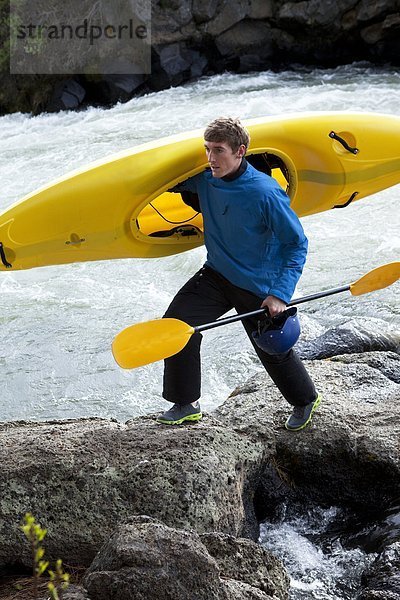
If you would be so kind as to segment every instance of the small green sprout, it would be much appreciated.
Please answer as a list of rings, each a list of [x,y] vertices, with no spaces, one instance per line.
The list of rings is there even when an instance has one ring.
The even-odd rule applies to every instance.
[[[36,521],[34,516],[30,513],[26,513],[21,528],[25,536],[30,543],[32,559],[33,593],[35,600],[38,598],[38,589],[40,577],[47,571],[50,579],[47,585],[50,595],[51,600],[62,600],[63,592],[69,585],[69,574],[64,572],[61,559],[56,560],[55,571],[48,570],[49,562],[44,560],[45,550],[41,543],[47,534],[47,530],[41,527]]]

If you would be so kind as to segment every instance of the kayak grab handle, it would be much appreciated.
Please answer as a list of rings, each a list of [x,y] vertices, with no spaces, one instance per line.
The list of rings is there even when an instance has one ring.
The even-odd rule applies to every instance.
[[[3,244],[4,243],[0,242],[0,257],[3,264],[6,268],[12,268],[12,264],[7,261],[4,249]]]
[[[353,154],[357,154],[359,153],[359,149],[355,147],[351,147],[346,141],[345,139],[338,135],[333,131],[329,132],[329,137],[339,142],[345,149]]]
[[[338,205],[334,205],[333,208],[344,208],[348,206],[355,198],[358,194],[358,192],[354,192],[350,197],[344,204]]]

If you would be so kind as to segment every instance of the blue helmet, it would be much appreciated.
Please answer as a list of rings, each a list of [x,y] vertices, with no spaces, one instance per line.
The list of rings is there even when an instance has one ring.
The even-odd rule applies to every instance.
[[[297,314],[297,307],[291,307],[277,315],[264,321],[259,321],[258,330],[253,332],[252,336],[257,346],[269,354],[283,354],[290,350],[297,341],[300,335],[300,323]]]

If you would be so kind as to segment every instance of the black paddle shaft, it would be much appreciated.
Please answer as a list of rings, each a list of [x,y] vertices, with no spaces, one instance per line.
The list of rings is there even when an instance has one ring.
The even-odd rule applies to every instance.
[[[267,315],[265,307],[254,311],[228,317],[209,323],[194,327],[194,332],[200,332],[220,326],[238,321],[246,318],[264,314]],[[287,305],[288,307],[314,300],[322,298],[347,291],[349,291],[351,287],[350,285],[339,287],[306,296],[290,301]]]

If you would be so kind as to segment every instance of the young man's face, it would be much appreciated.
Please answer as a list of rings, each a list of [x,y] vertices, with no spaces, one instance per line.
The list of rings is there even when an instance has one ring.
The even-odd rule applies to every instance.
[[[221,178],[234,173],[239,167],[246,150],[245,146],[241,145],[237,151],[233,152],[229,144],[225,142],[217,142],[205,141],[204,144],[208,161],[212,172],[213,177]]]

